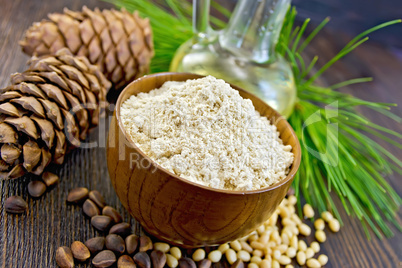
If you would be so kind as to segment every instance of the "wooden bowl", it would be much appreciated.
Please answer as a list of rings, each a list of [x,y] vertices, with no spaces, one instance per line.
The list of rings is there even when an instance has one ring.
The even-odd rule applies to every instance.
[[[132,95],[161,87],[165,81],[181,81],[203,77],[198,75],[185,73],[159,73],[145,76],[131,83],[123,90],[118,99],[110,128],[107,152],[107,160],[110,177],[117,194],[125,208],[138,220],[148,233],[169,243],[186,247],[195,247],[219,244],[241,238],[256,229],[270,217],[285,196],[299,167],[301,159],[301,153],[299,141],[292,128],[284,118],[264,102],[250,93],[232,85],[232,87],[238,90],[243,98],[251,99],[256,109],[261,115],[269,118],[276,125],[284,144],[293,146],[294,161],[287,177],[274,185],[262,189],[250,191],[235,191],[215,189],[194,183],[180,177],[162,168],[136,147],[134,143],[126,133],[120,118],[120,108],[122,103]]]

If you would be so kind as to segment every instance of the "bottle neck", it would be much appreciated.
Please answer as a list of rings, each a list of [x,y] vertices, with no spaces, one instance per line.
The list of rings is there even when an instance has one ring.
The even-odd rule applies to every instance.
[[[266,63],[274,60],[275,49],[283,23],[285,16],[290,4],[290,0],[239,0],[231,17],[227,27],[222,33],[220,37],[220,43],[223,48],[228,50],[236,56],[243,59],[253,61],[257,63]]]

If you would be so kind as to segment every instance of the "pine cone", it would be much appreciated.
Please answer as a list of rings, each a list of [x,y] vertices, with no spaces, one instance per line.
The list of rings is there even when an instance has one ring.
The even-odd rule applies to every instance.
[[[51,55],[63,47],[68,47],[74,55],[85,56],[89,59],[92,64],[96,64],[100,66],[101,70],[116,88],[120,88],[135,79],[142,76],[148,72],[150,61],[154,54],[151,28],[148,19],[141,19],[136,11],[132,14],[123,9],[122,11],[110,10],[106,10],[100,11],[98,8],[93,11],[84,6],[81,12],[70,11],[66,7],[63,14],[53,13],[48,15],[50,20],[44,20],[41,22],[33,24],[26,32],[24,40],[20,42],[23,51],[29,55]]]
[[[16,73],[11,76],[11,85],[0,90],[0,177],[10,179],[19,177],[26,173],[41,175],[50,163],[62,164],[68,148],[79,146],[81,140],[85,139],[89,130],[98,124],[99,114],[99,103],[105,101],[106,91],[112,86],[100,71],[98,66],[91,65],[86,57],[74,57],[68,49],[64,48],[57,52],[52,56],[35,57],[30,60],[28,70],[22,73]]]

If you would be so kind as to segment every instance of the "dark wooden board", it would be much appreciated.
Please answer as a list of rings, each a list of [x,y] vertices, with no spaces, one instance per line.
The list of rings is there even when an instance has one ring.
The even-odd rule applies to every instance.
[[[0,182],[0,267],[56,267],[54,256],[56,248],[62,245],[69,245],[75,240],[83,241],[97,234],[79,207],[66,204],[65,200],[69,189],[79,186],[100,190],[110,205],[117,208],[123,215],[125,219],[133,223],[137,232],[140,232],[140,228],[121,206],[109,180],[106,165],[105,137],[109,118],[105,118],[105,124],[92,133],[89,140],[99,142],[95,148],[74,150],[66,159],[66,163],[58,170],[61,180],[59,184],[39,199],[29,198],[26,188],[29,178]],[[368,42],[330,69],[324,77],[327,83],[332,84],[346,79],[364,76],[374,76],[374,82],[354,86],[343,90],[360,97],[370,100],[402,104],[402,61],[396,52]],[[26,67],[27,56],[22,53],[18,45],[24,31],[34,22],[45,18],[47,13],[56,11],[61,12],[64,6],[78,11],[82,6],[108,8],[110,4],[93,0],[52,0],[0,0],[0,88],[9,84],[9,75],[17,71],[23,71]],[[395,230],[396,234],[393,238],[380,240],[373,236],[371,241],[367,240],[359,222],[354,218],[348,217],[346,213],[341,212],[345,225],[337,235],[328,233],[328,240],[321,246],[322,252],[328,255],[330,262],[326,267],[400,267],[402,263],[402,235]],[[351,38],[338,33],[324,33],[317,38],[307,52],[308,56],[318,54],[322,63],[331,57]],[[8,215],[3,208],[5,199],[12,195],[20,195],[29,202],[29,212],[20,216]],[[376,113],[364,110],[364,114],[374,121],[401,133],[402,126]],[[401,196],[402,193],[401,177],[395,174],[386,178]],[[390,145],[383,144],[400,159],[402,159],[402,151]],[[402,109],[398,107],[393,110],[397,115],[402,116]]]

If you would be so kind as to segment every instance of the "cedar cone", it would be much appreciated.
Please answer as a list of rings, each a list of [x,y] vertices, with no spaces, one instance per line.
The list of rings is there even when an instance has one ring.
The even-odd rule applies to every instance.
[[[87,58],[75,56],[66,48],[56,52],[54,56],[33,57],[29,62],[29,69],[21,73],[16,73],[11,76],[11,85],[0,90],[0,178],[11,179],[19,177],[26,173],[41,175],[50,163],[62,164],[67,149],[80,144],[80,140],[85,139],[89,130],[98,124],[99,114],[99,103],[105,101],[106,93],[111,84],[100,71],[98,66],[91,65]]]
[[[38,23],[34,23],[26,32],[24,40],[20,41],[23,50],[26,54],[39,56],[53,54],[61,48],[66,46],[75,55],[87,57],[91,63],[100,66],[101,71],[114,85],[116,89],[120,88],[135,79],[142,76],[148,72],[150,61],[154,54],[151,28],[149,23],[149,19],[143,19],[139,17],[138,12],[130,13],[123,9],[122,11],[110,10],[106,10],[100,11],[98,8],[93,11],[84,6],[81,12],[75,12],[65,8],[63,14],[57,13],[52,13],[48,15],[50,20],[44,20]]]

